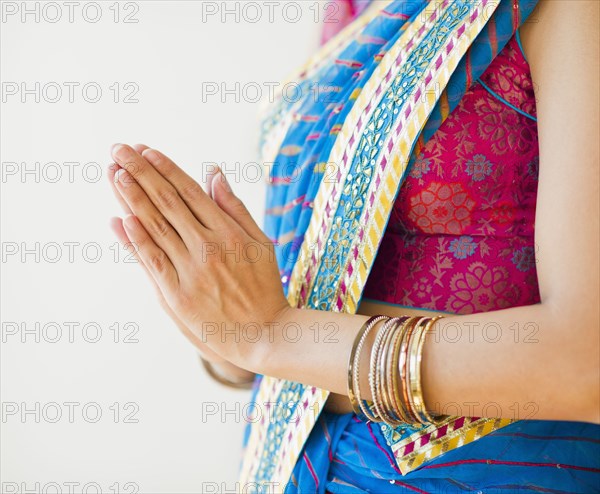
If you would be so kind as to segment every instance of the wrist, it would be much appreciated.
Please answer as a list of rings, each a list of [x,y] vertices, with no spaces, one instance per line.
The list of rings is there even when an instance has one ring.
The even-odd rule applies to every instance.
[[[243,367],[259,374],[269,375],[278,377],[277,370],[281,367],[282,347],[285,342],[290,340],[287,335],[288,329],[292,326],[298,328],[299,321],[302,309],[294,308],[286,304],[276,312],[271,321],[264,322],[258,333],[244,338],[244,348],[240,356]]]
[[[270,337],[261,341],[259,350],[255,353],[256,363],[252,369],[262,374],[313,385],[340,394],[346,394],[348,361],[355,336],[363,323],[367,320],[368,316],[310,309],[289,308],[281,313],[274,328],[270,333]]]

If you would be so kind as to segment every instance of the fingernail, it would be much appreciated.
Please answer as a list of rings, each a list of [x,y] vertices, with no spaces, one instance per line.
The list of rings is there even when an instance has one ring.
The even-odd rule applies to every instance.
[[[125,169],[121,168],[115,173],[115,181],[117,181],[123,185],[124,187],[128,187],[130,185],[131,181],[131,176]]]
[[[124,227],[128,229],[134,229],[137,225],[137,219],[135,215],[129,214],[131,215],[128,215],[124,218],[123,223]]]
[[[150,162],[150,163],[154,165],[158,163],[159,159],[159,157],[158,153],[154,150],[149,148],[150,149],[147,149],[142,152],[142,156]]]
[[[109,165],[108,170],[109,171],[108,175],[110,179],[113,184],[116,184],[118,180],[117,175],[119,169],[118,165],[114,164],[110,164],[112,165]]]
[[[126,145],[120,144],[116,144],[112,149],[112,154],[115,159],[122,161],[124,161],[129,157],[131,153],[129,149]]]

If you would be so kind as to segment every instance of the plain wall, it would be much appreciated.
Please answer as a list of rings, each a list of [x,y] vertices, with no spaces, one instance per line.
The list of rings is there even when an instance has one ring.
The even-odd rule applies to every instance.
[[[166,152],[189,173],[200,180],[204,161],[224,163],[236,190],[260,222],[264,205],[264,177],[256,177],[259,104],[229,96],[226,104],[216,95],[203,102],[202,84],[209,82],[258,86],[283,80],[317,48],[324,2],[251,2],[260,7],[250,12],[243,2],[160,1],[97,2],[102,16],[96,23],[98,8],[85,0],[74,7],[71,23],[66,2],[57,2],[62,17],[56,21],[57,9],[46,2],[26,2],[34,13],[22,18],[23,2],[4,2],[1,29],[1,77],[4,85],[1,124],[1,227],[3,258],[1,277],[2,338],[1,361],[2,437],[1,479],[4,493],[14,488],[53,492],[52,483],[69,493],[68,483],[79,483],[71,492],[82,492],[82,484],[96,483],[105,492],[176,493],[231,492],[235,487],[240,457],[244,410],[250,393],[228,390],[210,381],[200,366],[193,348],[161,310],[140,266],[127,262],[107,224],[110,217],[121,213],[105,179],[111,143],[144,143]],[[137,102],[123,102],[135,89]],[[98,102],[92,103],[99,86],[103,90]],[[220,18],[224,5],[234,13]],[[69,101],[68,85],[74,86],[73,101]],[[258,11],[263,17],[261,22],[251,22]],[[127,14],[138,23],[122,22]],[[202,16],[216,9],[219,15]],[[22,88],[35,91],[23,96]],[[58,99],[57,85],[64,90]]]

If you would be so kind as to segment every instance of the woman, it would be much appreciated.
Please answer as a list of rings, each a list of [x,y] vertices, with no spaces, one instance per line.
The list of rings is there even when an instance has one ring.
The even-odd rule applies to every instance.
[[[272,163],[265,236],[219,171],[211,177],[207,193],[162,153],[144,146],[115,145],[111,178],[128,217],[114,220],[114,229],[123,243],[133,245],[170,315],[201,352],[210,372],[220,380],[241,387],[256,376],[255,417],[248,430],[240,490],[244,492],[438,492],[528,490],[547,492],[600,492],[598,268],[599,156],[596,141],[598,133],[598,4],[593,1],[460,0],[439,2],[397,0],[356,4],[355,18],[293,80],[304,97],[292,102],[281,97],[266,118],[262,142],[263,160]]]

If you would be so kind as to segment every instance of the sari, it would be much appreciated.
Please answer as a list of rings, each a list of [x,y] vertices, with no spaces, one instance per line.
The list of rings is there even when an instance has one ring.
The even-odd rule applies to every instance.
[[[263,161],[271,164],[265,231],[277,245],[276,252],[284,290],[292,306],[356,313],[397,196],[420,151],[457,106],[472,83],[480,77],[532,11],[537,1],[511,0],[447,0],[440,3],[398,0],[389,2],[362,3],[360,16],[329,42],[292,81],[301,97],[294,100],[281,96],[266,118],[261,146]],[[335,415],[321,411],[329,392],[313,387],[263,376],[258,379],[253,399],[257,406],[270,407],[277,412],[252,422],[247,430],[241,485],[242,492],[397,492],[400,487],[417,492],[456,492],[482,489],[486,492],[524,488],[552,492],[593,492],[598,483],[599,428],[591,424],[566,423],[451,416],[436,426],[390,428],[384,424],[365,423],[353,414]],[[523,478],[515,478],[515,467],[527,470]],[[532,438],[526,444],[514,438]],[[564,449],[566,440],[576,446]]]

